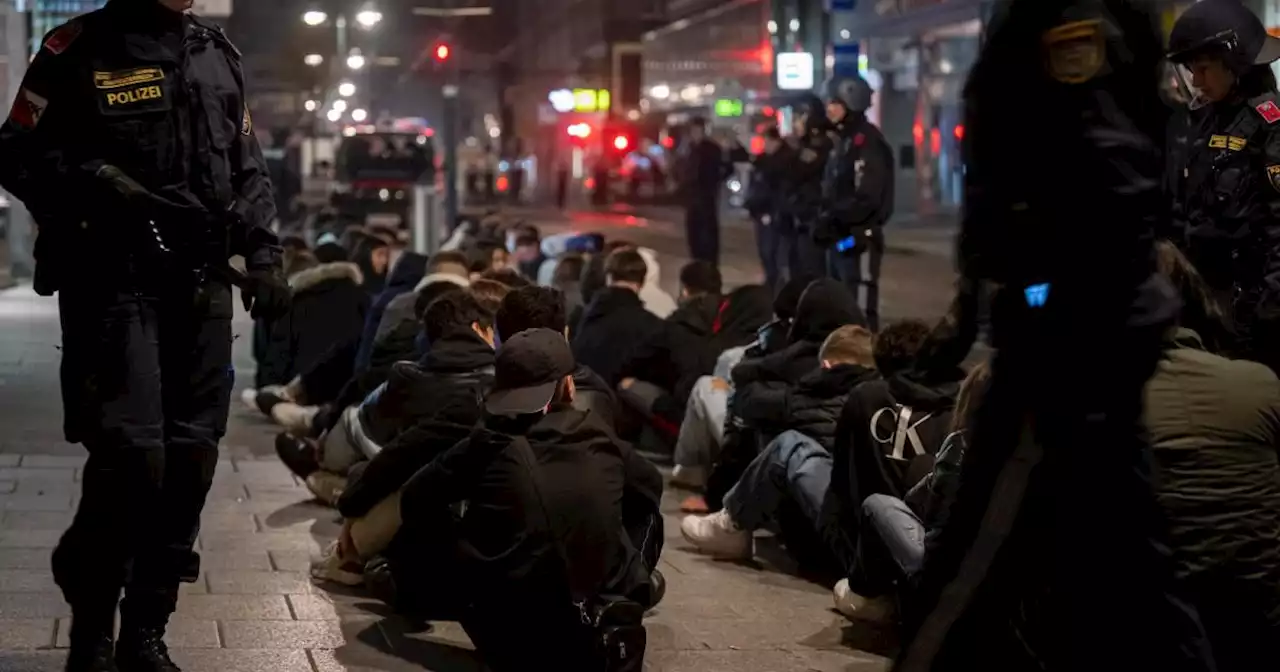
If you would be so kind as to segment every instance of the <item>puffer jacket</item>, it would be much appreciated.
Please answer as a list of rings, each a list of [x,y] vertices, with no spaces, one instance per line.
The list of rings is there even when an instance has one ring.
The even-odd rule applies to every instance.
[[[271,323],[265,354],[260,360],[259,380],[267,384],[284,384],[322,362],[332,350],[358,341],[370,306],[370,299],[362,287],[363,277],[357,265],[345,261],[318,265],[289,277],[289,284],[295,295],[288,315]]]
[[[879,377],[874,370],[851,364],[842,364],[829,368],[819,368],[802,377],[796,385],[779,390],[763,390],[740,401],[736,408],[746,426],[758,429],[765,443],[784,431],[792,430],[799,432],[817,441],[830,452],[834,447],[839,416],[849,394],[861,384]]]
[[[1276,454],[1280,443],[1280,383],[1268,367],[1250,362],[1232,361],[1206,351],[1197,333],[1183,328],[1171,337],[1156,372],[1146,385],[1145,414],[1153,450],[1153,480],[1160,505],[1169,524],[1175,569],[1200,614],[1222,672],[1257,670],[1259,661],[1280,661],[1280,466]]]

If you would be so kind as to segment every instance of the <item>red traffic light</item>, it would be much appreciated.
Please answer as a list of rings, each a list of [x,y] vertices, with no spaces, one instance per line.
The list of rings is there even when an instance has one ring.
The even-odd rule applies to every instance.
[[[624,135],[616,135],[613,141],[614,148],[619,151],[626,151],[630,146],[630,139]]]
[[[435,47],[434,52],[436,60],[442,62],[448,60],[451,54],[451,48],[446,44],[440,44]]]

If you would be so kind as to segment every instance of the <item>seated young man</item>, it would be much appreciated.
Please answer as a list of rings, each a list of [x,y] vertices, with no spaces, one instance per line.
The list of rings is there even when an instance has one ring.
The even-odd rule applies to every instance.
[[[959,487],[959,469],[967,443],[968,428],[990,382],[990,367],[984,362],[972,368],[959,390],[949,433],[937,455],[932,472],[910,489],[902,499],[884,494],[873,494],[862,502],[856,554],[849,578],[841,579],[832,591],[836,609],[848,618],[862,621],[881,622],[889,620],[911,602],[913,585],[923,565],[927,537],[941,529],[948,519],[951,504]]]
[[[653,424],[665,438],[673,440],[678,431],[679,411],[684,408],[696,379],[712,372],[716,359],[724,347],[716,347],[721,312],[727,305],[723,296],[721,274],[715,266],[707,262],[694,261],[683,267],[680,276],[680,304],[676,311],[663,320],[662,327],[636,348],[619,372],[619,391],[624,402]]]
[[[318,459],[306,460],[306,453],[296,454],[285,462],[293,472],[305,479],[317,496],[330,503],[335,497],[364,503],[348,509],[347,515],[362,515],[366,509],[397,490],[412,468],[430,461],[429,437],[419,436],[412,444],[394,441],[405,429],[432,420],[468,426],[479,417],[478,399],[490,381],[493,362],[493,315],[469,289],[443,295],[428,306],[422,320],[426,336],[432,347],[421,361],[397,363],[387,384],[378,388],[365,402],[346,411],[341,422],[324,438]],[[378,464],[368,464],[359,477],[346,484],[345,478],[354,466],[374,454]],[[381,449],[370,450],[368,443]]]
[[[733,393],[729,401],[725,448],[707,480],[706,503],[712,511],[719,510],[725,493],[733,486],[770,437],[759,437],[757,433],[744,428],[736,412],[737,406],[755,395],[790,387],[818,367],[818,355],[822,344],[833,331],[844,325],[865,326],[866,320],[853,295],[843,283],[827,278],[807,283],[797,297],[794,312],[782,343],[768,345],[770,352],[758,357],[747,357],[733,369],[731,376]]]
[[[845,326],[834,331],[821,346],[818,357],[820,367],[791,387],[752,399],[746,410],[767,435],[779,434],[749,465],[739,482],[725,495],[723,510],[706,516],[688,516],[682,521],[681,530],[684,538],[708,553],[729,558],[744,558],[752,556],[752,531],[775,519],[786,504],[797,509],[811,529],[802,531],[808,536],[832,537],[824,510],[833,461],[831,455],[838,415],[851,391],[877,376],[870,332],[860,326]]]
[[[503,300],[496,319],[497,337],[500,343],[527,329],[550,329],[567,335],[568,331],[564,301],[560,291],[546,287],[529,286],[511,291]],[[578,364],[574,372],[575,393],[574,406],[580,410],[593,412],[603,418],[610,427],[614,427],[618,412],[618,401],[612,389],[586,365]]]
[[[655,468],[619,440],[596,414],[573,409],[575,360],[562,332],[532,328],[505,339],[497,354],[494,385],[485,401],[485,420],[469,437],[419,471],[404,488],[400,504],[403,525],[387,553],[398,609],[423,620],[459,620],[489,667],[497,671],[540,669],[588,669],[589,639],[575,602],[613,594],[649,607],[656,601],[654,571],[661,549],[661,477]]]
[[[612,253],[604,264],[607,286],[597,291],[586,309],[576,332],[571,332],[572,347],[578,362],[591,368],[612,388],[620,382],[623,367],[639,347],[663,328],[662,320],[646,309],[639,295],[647,272],[647,263],[635,249],[624,248]]]

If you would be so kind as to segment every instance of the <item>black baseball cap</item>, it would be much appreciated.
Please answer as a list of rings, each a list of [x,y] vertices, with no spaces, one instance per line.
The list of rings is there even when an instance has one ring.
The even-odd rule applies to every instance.
[[[558,383],[576,370],[576,363],[568,342],[562,333],[543,328],[524,330],[504,342],[496,353],[494,384],[485,401],[485,408],[490,414],[512,416],[536,413],[548,406],[554,396]]]

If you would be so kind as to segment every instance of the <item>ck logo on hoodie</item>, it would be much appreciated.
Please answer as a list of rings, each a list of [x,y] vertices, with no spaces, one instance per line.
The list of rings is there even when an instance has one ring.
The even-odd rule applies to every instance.
[[[874,414],[870,422],[870,434],[875,441],[882,445],[892,445],[892,450],[885,449],[886,455],[896,461],[909,462],[916,457],[929,454],[917,430],[919,426],[931,418],[932,414],[914,417],[912,408],[902,405],[880,409]],[[905,454],[909,446],[913,454],[909,457]]]

